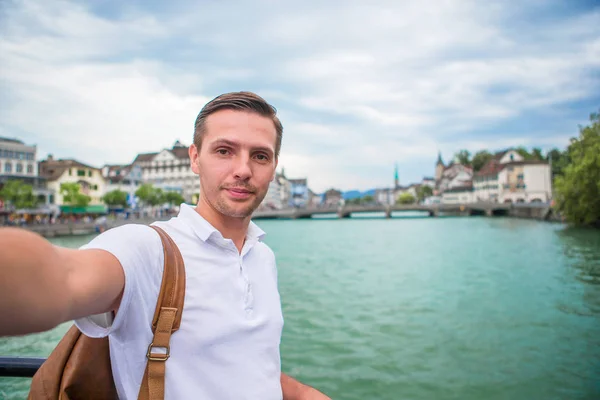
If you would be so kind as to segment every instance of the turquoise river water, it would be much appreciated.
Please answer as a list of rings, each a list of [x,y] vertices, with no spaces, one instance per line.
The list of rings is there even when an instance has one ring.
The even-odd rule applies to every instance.
[[[421,218],[257,221],[267,233],[266,241],[277,255],[285,324],[282,342],[282,363],[285,372],[329,394],[332,398],[353,400],[376,399],[600,399],[600,231],[567,228],[563,225],[504,218]],[[65,324],[49,332],[15,338],[0,338],[0,354],[40,356],[48,354],[70,324]],[[22,399],[26,397],[29,380],[0,378],[0,399]],[[88,236],[56,239],[55,243],[75,248],[92,238]]]

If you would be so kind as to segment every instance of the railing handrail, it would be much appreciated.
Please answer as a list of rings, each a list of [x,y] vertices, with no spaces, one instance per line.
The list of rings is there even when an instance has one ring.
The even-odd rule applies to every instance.
[[[33,377],[42,364],[46,361],[46,358],[28,357],[18,357],[0,356],[0,377],[20,377],[29,378]]]

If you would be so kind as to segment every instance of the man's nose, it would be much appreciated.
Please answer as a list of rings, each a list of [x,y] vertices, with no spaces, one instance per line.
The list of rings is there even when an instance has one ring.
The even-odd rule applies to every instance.
[[[249,155],[242,155],[236,158],[234,169],[234,177],[239,180],[247,180],[252,176],[252,172],[250,164],[251,161]]]

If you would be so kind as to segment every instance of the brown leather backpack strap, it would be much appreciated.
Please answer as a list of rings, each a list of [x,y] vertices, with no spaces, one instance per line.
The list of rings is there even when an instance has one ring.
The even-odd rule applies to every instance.
[[[156,226],[151,226],[159,235],[163,244],[164,260],[164,268],[161,286],[152,323],[152,329],[154,333],[153,341],[149,346],[146,356],[148,361],[138,396],[138,400],[162,400],[164,396],[166,362],[170,355],[170,349],[169,345],[171,334],[179,329],[183,310],[185,293],[185,271],[183,259],[177,246],[168,234]],[[156,352],[157,349],[163,349],[163,352]]]

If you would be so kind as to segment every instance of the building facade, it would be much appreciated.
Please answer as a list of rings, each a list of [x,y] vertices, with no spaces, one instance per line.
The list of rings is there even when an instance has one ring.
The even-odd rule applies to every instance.
[[[135,209],[137,206],[137,200],[135,194],[142,183],[142,168],[138,165],[133,164],[129,165],[105,165],[102,169],[102,174],[106,181],[106,193],[116,190],[119,190],[127,193],[127,200],[128,206]]]
[[[78,183],[80,186],[80,192],[85,195],[90,196],[90,206],[99,206],[104,205],[102,198],[106,192],[106,181],[103,176],[100,168],[90,166],[73,159],[61,159],[55,160],[51,155],[47,159],[39,162],[39,170],[40,176],[46,178],[48,189],[54,193],[54,198],[53,203],[60,206],[65,206],[63,197],[60,192],[60,187],[62,183]]]
[[[145,183],[150,183],[156,187],[160,188],[164,191],[172,191],[180,193],[184,198],[186,202],[196,202],[198,198],[200,190],[200,185],[198,176],[192,171],[188,151],[188,147],[183,145],[178,140],[171,149],[164,149],[160,152],[139,154],[132,164],[141,168],[142,174],[142,181]]]
[[[499,202],[507,203],[544,202],[550,202],[552,198],[551,169],[549,163],[542,161],[519,161],[505,164],[503,168],[498,174],[499,192]]]
[[[277,210],[285,208],[288,206],[288,200],[290,196],[289,190],[291,186],[289,182],[282,173],[276,173],[275,178],[269,183],[269,187],[267,193],[260,206],[260,210]]]
[[[470,203],[474,202],[474,198],[473,187],[470,185],[466,185],[461,187],[454,187],[443,192],[441,199],[442,204],[463,204]]]
[[[308,206],[308,191],[309,191],[306,177],[301,179],[289,179],[291,187],[291,191],[289,201],[288,203],[290,207],[298,207],[302,208]]]
[[[27,184],[31,185],[33,189],[33,194],[38,198],[38,206],[44,207],[49,205],[53,200],[53,192],[47,189],[45,179],[39,176],[37,158],[37,146],[33,145],[26,145],[23,141],[16,139],[0,137],[0,189],[5,182],[12,180],[20,180]]]
[[[343,196],[341,191],[332,188],[326,191],[323,196],[323,202],[324,206],[329,207],[337,207],[343,205]]]

